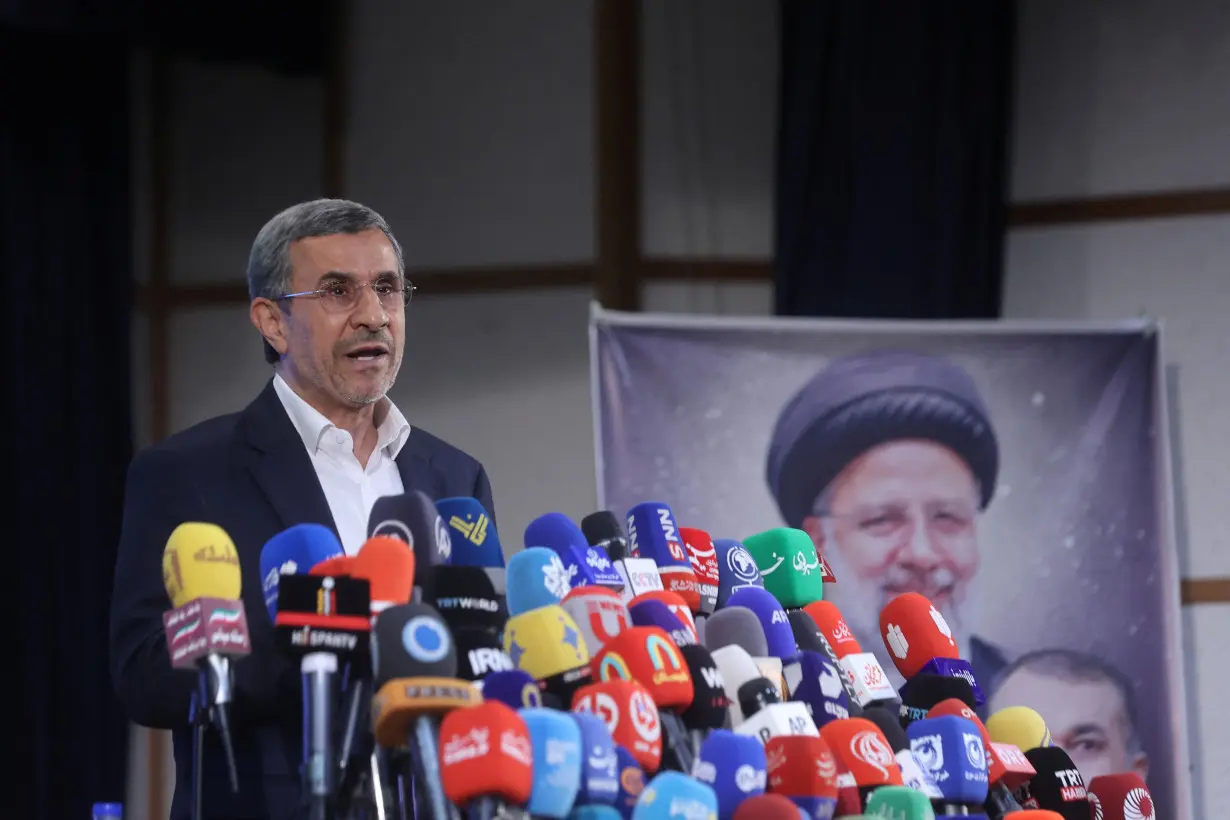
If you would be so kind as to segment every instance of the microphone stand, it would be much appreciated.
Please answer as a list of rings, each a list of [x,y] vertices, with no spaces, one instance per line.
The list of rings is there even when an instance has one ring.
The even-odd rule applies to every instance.
[[[334,709],[332,688],[337,666],[337,657],[328,653],[314,652],[303,657],[301,665],[304,711],[303,731],[304,767],[303,775],[310,820],[333,820],[331,805],[335,761],[332,736]]]
[[[203,809],[203,773],[204,737],[208,722],[207,712],[201,705],[199,691],[193,691],[190,702],[190,722],[193,728],[192,779],[193,783],[192,792],[192,812],[191,816],[193,820],[205,820]]]

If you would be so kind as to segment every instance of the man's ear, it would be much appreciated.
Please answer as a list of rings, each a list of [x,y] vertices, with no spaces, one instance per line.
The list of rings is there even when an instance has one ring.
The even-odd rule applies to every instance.
[[[266,341],[279,355],[283,355],[287,352],[288,346],[284,316],[279,307],[271,300],[261,297],[252,300],[250,307],[250,321]]]
[[[813,515],[809,515],[803,519],[801,528],[810,536],[815,546],[817,553],[822,556],[824,553],[825,541],[824,530],[821,518]]]

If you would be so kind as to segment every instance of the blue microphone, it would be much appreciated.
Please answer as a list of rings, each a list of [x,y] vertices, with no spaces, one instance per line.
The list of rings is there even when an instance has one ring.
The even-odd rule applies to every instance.
[[[463,497],[440,499],[435,505],[442,520],[448,527],[451,550],[447,563],[459,566],[474,566],[488,568],[504,568],[505,562],[500,540],[494,523],[478,499]]]
[[[792,661],[798,656],[798,649],[788,617],[781,605],[773,595],[764,588],[754,587],[746,587],[737,590],[729,597],[727,607],[741,607],[751,610],[756,616],[764,632],[767,644],[768,657],[780,658],[785,664]]]
[[[631,603],[628,607],[629,616],[634,626],[640,627],[655,626],[663,629],[677,646],[681,647],[696,643],[689,628],[661,600],[645,599]]]
[[[672,820],[715,817],[718,810],[717,796],[712,788],[696,779],[675,771],[663,771],[650,780],[642,792],[632,815],[632,820]]]
[[[568,713],[544,708],[530,708],[519,710],[529,732],[532,749],[534,781],[527,809],[530,814],[556,820],[564,820],[571,810],[581,788],[582,770],[581,729]]]
[[[619,589],[623,587],[623,580],[614,569],[610,559],[603,550],[589,545],[583,531],[570,519],[561,513],[551,512],[538,517],[527,526],[523,540],[526,547],[546,547],[556,553],[569,571],[573,573],[572,587],[597,585]]]
[[[834,720],[850,718],[849,701],[842,682],[842,672],[823,655],[814,651],[801,651],[798,659],[800,680],[791,690],[790,700],[802,702],[806,705],[817,729]]]
[[[337,536],[326,526],[314,523],[297,524],[280,532],[267,541],[260,553],[260,570],[264,597],[271,621],[276,618],[278,590],[281,575],[298,574],[307,574],[311,568],[322,561],[345,553]]]
[[[581,734],[582,771],[580,788],[573,813],[574,818],[580,807],[598,804],[613,805],[619,796],[619,764],[615,743],[604,721],[595,715],[583,712],[574,712],[570,715],[576,722]]]
[[[738,541],[731,539],[714,539],[714,544],[719,573],[718,597],[717,606],[721,608],[727,605],[731,594],[740,589],[747,587],[764,588],[764,581],[759,569],[749,551]]]
[[[666,503],[650,501],[638,504],[631,508],[627,515],[627,525],[629,536],[629,548],[635,556],[648,558],[654,561],[660,569],[674,567],[691,569],[691,564],[681,533],[670,508]]]
[[[522,669],[493,671],[483,679],[474,683],[479,687],[485,701],[499,701],[514,709],[542,707],[541,692],[535,679]]]
[[[630,820],[646,783],[644,772],[628,750],[621,746],[617,746],[616,751],[618,763],[619,779],[619,792],[614,805],[624,820]]]
[[[721,729],[712,731],[701,747],[691,773],[697,780],[710,786],[716,794],[719,820],[731,820],[738,806],[746,799],[764,793],[767,779],[767,761],[764,747],[759,739]]]
[[[955,813],[946,809],[982,807],[987,799],[989,782],[986,755],[981,733],[973,722],[957,716],[942,716],[915,721],[906,730],[911,749],[922,770],[930,774],[942,796],[933,802],[946,814]]]
[[[558,605],[571,588],[573,577],[555,552],[545,547],[529,547],[513,555],[509,561],[506,571],[507,586],[506,599],[509,616],[514,617],[528,611],[550,605]]]

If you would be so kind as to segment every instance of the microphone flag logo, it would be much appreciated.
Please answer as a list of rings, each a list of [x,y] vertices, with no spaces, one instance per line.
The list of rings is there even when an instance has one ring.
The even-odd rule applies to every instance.
[[[1090,791],[1087,796],[1091,807],[1092,820],[1105,820],[1104,813],[1100,800],[1094,792]]]
[[[922,768],[931,774],[932,778],[939,784],[947,779],[949,775],[945,768],[942,739],[940,735],[934,734],[911,739],[911,749]]]
[[[415,660],[426,663],[436,663],[446,656],[451,646],[451,638],[443,624],[429,617],[420,615],[414,617],[407,621],[402,630],[402,643],[408,654]]]
[[[909,643],[905,636],[903,631],[899,625],[889,623],[885,633],[885,640],[896,657],[900,659],[905,659],[909,651]]]
[[[851,739],[850,748],[853,755],[860,760],[879,771],[885,779],[889,778],[888,764],[895,764],[895,757],[879,731],[861,731]]]
[[[1154,806],[1151,796],[1147,790],[1137,787],[1129,791],[1125,798],[1124,805],[1124,814],[1125,820],[1155,820],[1155,813]]]
[[[822,666],[820,674],[818,678],[821,694],[828,699],[836,699],[843,693],[843,686],[841,680],[836,671],[831,665],[826,664]]]
[[[451,537],[449,532],[449,528],[438,514],[435,518],[434,527],[436,535],[437,547],[439,557],[442,563],[448,563],[451,556],[452,550]],[[413,541],[408,542],[413,546]]]
[[[955,643],[951,629],[944,618],[942,614],[933,604],[930,608],[930,615],[940,633],[951,643],[955,646]]]
[[[542,566],[545,588],[560,600],[570,591],[572,579],[578,571],[577,567],[566,568],[558,555],[552,555],[549,561]]]

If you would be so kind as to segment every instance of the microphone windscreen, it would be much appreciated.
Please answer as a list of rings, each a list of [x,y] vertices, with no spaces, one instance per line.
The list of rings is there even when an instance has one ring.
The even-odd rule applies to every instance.
[[[744,721],[744,717],[738,703],[738,692],[740,687],[748,681],[761,677],[761,673],[754,659],[740,646],[734,644],[711,650],[711,656],[720,674],[729,703],[729,726],[737,726]]]
[[[814,543],[805,531],[785,527],[773,529],[745,538],[743,544],[756,562],[767,590],[785,607],[798,608],[823,599],[823,576]]]
[[[463,809],[479,797],[493,797],[517,806],[523,805],[529,800],[533,783],[533,753],[528,730],[524,721],[516,711],[497,701],[486,701],[468,708],[453,710],[444,716],[439,729],[441,778],[445,794],[451,802]]]
[[[604,587],[588,586],[572,588],[560,604],[577,625],[591,657],[597,654],[608,641],[632,625],[628,608],[618,594]]]
[[[789,621],[782,606],[767,589],[747,588],[738,591],[731,596],[727,606],[732,609],[739,607],[752,611],[758,620],[766,640],[768,657],[780,658],[785,663],[797,657],[798,650]]]
[[[911,749],[923,772],[930,774],[941,794],[943,802],[969,806],[983,804],[987,799],[989,784],[986,756],[980,733],[970,721],[953,715],[915,721],[906,729]]]
[[[278,586],[281,575],[307,573],[320,563],[336,556],[344,556],[342,545],[331,529],[319,524],[299,524],[279,532],[266,542],[260,553],[260,569],[264,598],[271,621],[276,617]],[[164,552],[164,577],[167,560]]]
[[[1043,718],[1032,708],[1021,706],[1011,706],[1000,710],[988,717],[985,724],[992,741],[1014,745],[1025,752],[1035,748],[1052,746],[1053,742],[1051,734]]]
[[[831,721],[819,729],[820,734],[831,750],[853,777],[859,787],[870,787],[886,785],[903,785],[901,774],[894,754],[886,738],[875,724],[864,718]]]
[[[490,578],[484,569],[476,567],[440,565],[432,570],[433,583],[424,592],[423,601],[433,606],[439,612],[451,629],[482,629],[494,632],[501,631],[507,618],[502,599],[496,592]]]
[[[702,743],[692,769],[692,776],[714,789],[718,804],[718,818],[733,817],[735,810],[745,800],[764,793],[767,779],[767,766],[765,748],[758,739],[715,728]]]
[[[619,768],[619,778],[620,790],[615,805],[621,817],[627,820],[631,818],[637,802],[645,787],[645,775],[644,771],[630,751],[622,745],[617,745],[616,749]]]
[[[720,580],[716,551],[713,540],[708,532],[696,528],[680,527],[680,536],[684,542],[696,581],[696,586],[699,599],[699,612],[706,615],[710,614],[716,609],[718,585]]]
[[[816,601],[804,607],[803,611],[811,617],[832,648],[836,656],[840,659],[852,654],[858,654],[862,652],[859,642],[854,637],[839,609],[833,603],[826,601]]]
[[[617,516],[608,510],[603,510],[586,515],[580,522],[582,531],[590,545],[603,549],[613,561],[627,557],[627,544],[624,531]]]
[[[908,592],[897,596],[882,609],[879,618],[882,638],[897,669],[905,679],[909,680],[919,673],[928,662],[936,658],[959,658],[958,647],[950,628],[937,608],[925,597],[917,593]]]
[[[910,742],[905,730],[901,727],[898,717],[882,706],[872,706],[864,709],[863,717],[876,725],[883,734],[894,754],[904,750],[910,749]]]
[[[800,680],[791,693],[791,699],[806,704],[817,727],[836,719],[850,718],[850,702],[842,682],[842,672],[820,653],[809,651],[800,652],[798,661]]]
[[[523,670],[514,669],[509,671],[498,671],[488,674],[481,682],[481,690],[484,700],[500,702],[514,709],[543,706],[540,688],[533,677]]]
[[[533,755],[533,786],[526,808],[530,814],[553,818],[565,818],[576,800],[581,785],[582,763],[581,734],[576,722],[565,713],[543,708],[521,709],[520,714],[528,729]]]
[[[603,721],[617,746],[629,751],[639,767],[651,772],[656,771],[660,765],[663,747],[661,726],[658,711],[648,690],[638,681],[613,679],[585,685],[576,690],[571,699],[571,711],[593,714]]]
[[[695,636],[665,604],[656,600],[629,601],[628,611],[634,626],[661,628],[677,646],[682,647],[695,643]]]
[[[765,743],[768,777],[767,787],[770,791],[792,798],[808,798],[831,801],[828,805],[830,809],[835,804],[837,792],[838,764],[826,741],[821,736],[801,735],[779,735],[768,739]],[[808,816],[831,816],[831,810],[829,815],[812,814]]]
[[[377,616],[372,631],[371,651],[374,689],[378,690],[390,680],[414,677],[455,678],[458,666],[454,641],[444,621],[432,607],[421,603],[410,603],[388,607]]]
[[[425,577],[419,579],[419,586],[424,587],[423,582],[430,573],[430,568],[450,561],[452,550],[450,531],[441,516],[434,501],[426,494],[416,489],[399,495],[383,496],[377,499],[369,516],[367,533],[369,537],[380,535],[397,538],[407,543],[414,553],[417,569]]]
[[[814,620],[804,610],[792,610],[786,613],[790,627],[796,643],[800,651],[808,651],[827,655],[826,642]]]
[[[558,605],[537,608],[510,618],[506,625],[503,638],[503,648],[516,668],[524,670],[539,681],[585,666],[591,659],[577,625],[564,609]]]
[[[576,803],[585,805],[600,804],[614,804],[619,794],[618,771],[618,760],[615,743],[604,721],[592,714],[583,712],[573,712],[570,717],[576,722],[581,735],[582,767],[581,785]]]
[[[448,563],[464,566],[495,567],[505,567],[504,556],[497,530],[488,513],[477,499],[464,497],[454,497],[438,500],[435,505],[442,520],[449,529],[451,552]]]
[[[904,725],[925,718],[931,709],[941,702],[952,699],[958,700],[972,708],[976,705],[973,690],[966,679],[923,673],[906,682],[901,688],[900,693],[902,702],[899,716]]]
[[[415,574],[415,556],[409,545],[399,539],[387,536],[373,536],[364,543],[352,561],[351,572],[353,577],[368,580],[370,587],[372,613],[378,613],[388,606],[407,603],[411,597]]]
[[[1135,772],[1095,776],[1088,785],[1089,799],[1092,804],[1095,800],[1100,805],[1102,814],[1097,817],[1107,820],[1156,820],[1157,815],[1152,796],[1143,778]]]
[[[690,729],[702,731],[724,727],[727,718],[730,700],[726,692],[724,680],[711,654],[699,643],[680,647],[680,653],[686,664],[693,683],[693,698],[691,704],[681,715],[684,724]]]
[[[1022,802],[1023,806],[1057,812],[1066,820],[1085,820],[1091,816],[1092,811],[1085,782],[1083,777],[1067,752],[1055,745],[1027,750],[1025,755],[1037,773],[1024,788],[1028,793],[1028,799]]]
[[[717,797],[712,788],[685,774],[674,771],[664,771],[657,774],[644,788],[632,816],[632,820],[677,820],[681,818],[716,818],[718,811]]]
[[[757,677],[742,684],[737,690],[737,702],[745,718],[755,715],[772,705],[781,702],[781,697],[776,684],[766,677]]]
[[[883,817],[900,818],[904,820],[927,820],[935,817],[930,798],[921,792],[906,786],[890,786],[878,787],[868,798],[866,809],[868,815],[875,817]]]
[[[654,561],[660,569],[671,567],[687,567],[690,571],[690,564],[672,509],[663,502],[650,501],[638,504],[631,508],[627,515],[627,528],[630,549],[634,556],[646,558]]]
[[[799,820],[800,816],[805,818],[826,816],[808,814],[799,808],[789,799],[778,794],[762,794],[747,800],[740,804],[732,816],[732,820]]]
[[[978,717],[973,708],[958,698],[950,698],[936,704],[927,714],[927,718],[946,716],[952,716],[962,718],[968,721],[977,728],[986,754],[986,763],[988,771],[989,783],[994,785],[1004,780],[1007,773],[1006,767],[1000,760],[997,752],[982,720]]]
[[[189,522],[178,525],[170,536],[164,548],[162,563],[164,587],[173,607],[178,608],[196,598],[239,599],[242,584],[238,554],[230,536],[218,525],[206,523]]]
[[[487,630],[469,629],[451,629],[457,649],[458,663],[458,677],[464,680],[477,681],[494,672],[511,670],[515,668],[507,654],[502,649],[502,643],[497,635]]]
[[[732,539],[714,539],[714,544],[719,575],[717,605],[719,609],[727,605],[730,595],[739,589],[750,586],[764,588],[764,582],[754,559],[741,543]]]
[[[678,648],[663,630],[653,627],[632,627],[611,640],[591,662],[595,678],[601,681],[616,679],[640,681],[660,708],[676,708],[683,710],[691,703],[694,693],[692,681]]]
[[[313,565],[308,574],[321,577],[328,576],[339,577],[352,575],[354,564],[354,557],[342,554],[328,558]]]
[[[696,623],[691,609],[679,594],[670,591],[658,589],[640,593],[628,601],[629,607],[647,600],[657,601],[665,605],[691,634],[693,641],[699,640]]]
[[[768,656],[767,640],[759,620],[751,610],[743,607],[729,607],[716,611],[706,622],[705,646],[712,652],[725,646],[735,645],[742,647],[751,657],[763,657]]]
[[[603,584],[619,586],[623,582],[610,566],[609,558],[599,555],[598,551],[588,545],[579,527],[571,519],[560,513],[552,512],[542,515],[530,522],[524,534],[524,544],[526,548],[545,547],[558,555],[568,573],[570,586],[584,586],[599,583],[595,576],[594,564],[606,564]]]
[[[515,616],[545,606],[558,605],[571,588],[573,575],[567,570],[558,555],[547,547],[531,547],[514,554],[511,558],[506,569],[507,586],[506,597],[509,614]]]

